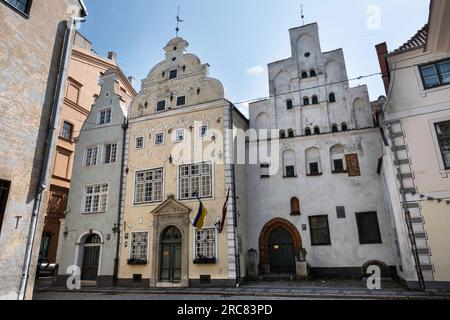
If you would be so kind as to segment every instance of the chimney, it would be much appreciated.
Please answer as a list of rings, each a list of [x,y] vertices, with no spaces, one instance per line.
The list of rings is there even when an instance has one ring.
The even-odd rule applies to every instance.
[[[386,93],[388,93],[389,89],[390,81],[390,73],[389,66],[387,60],[388,49],[387,46],[386,41],[375,46],[376,48],[377,54],[379,61],[380,69],[382,74],[382,78],[383,80]]]
[[[117,58],[117,54],[113,51],[109,51],[108,54],[108,59],[115,63],[116,63]]]
[[[136,80],[133,76],[129,76],[128,79],[128,80],[132,86],[132,87],[136,89]]]

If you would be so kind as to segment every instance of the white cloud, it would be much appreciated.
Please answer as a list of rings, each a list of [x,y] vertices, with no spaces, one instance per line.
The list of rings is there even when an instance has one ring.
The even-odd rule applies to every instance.
[[[253,76],[257,76],[261,75],[264,71],[264,68],[262,66],[256,65],[258,66],[255,66],[246,70],[246,74],[249,75]]]

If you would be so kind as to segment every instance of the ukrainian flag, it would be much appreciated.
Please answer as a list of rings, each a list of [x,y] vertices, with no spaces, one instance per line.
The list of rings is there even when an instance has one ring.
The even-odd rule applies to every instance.
[[[205,219],[208,213],[207,209],[205,207],[199,198],[199,207],[197,215],[193,223],[193,226],[198,229],[202,229],[203,228]]]

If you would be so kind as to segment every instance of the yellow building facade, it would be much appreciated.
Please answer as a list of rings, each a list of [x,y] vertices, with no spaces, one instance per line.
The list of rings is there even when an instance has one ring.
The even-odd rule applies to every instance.
[[[122,218],[119,270],[119,285],[162,286],[235,285],[245,271],[246,217],[245,164],[234,164],[235,155],[233,149],[234,141],[239,129],[246,130],[248,125],[247,120],[224,96],[224,87],[218,80],[208,77],[208,64],[202,64],[198,57],[185,51],[189,44],[183,39],[178,37],[171,40],[165,47],[165,60],[155,66],[143,82],[141,91],[131,104],[129,111],[129,124],[127,132],[126,165],[124,180],[125,195],[122,201]],[[208,212],[201,230],[193,226],[201,202]],[[227,214],[223,220],[224,209]]]

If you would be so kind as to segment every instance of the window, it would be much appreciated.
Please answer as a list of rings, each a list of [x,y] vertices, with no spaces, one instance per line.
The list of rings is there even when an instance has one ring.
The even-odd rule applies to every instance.
[[[177,78],[178,74],[178,70],[174,69],[176,70],[171,70],[169,75],[169,79],[173,79]]]
[[[270,165],[265,163],[260,165],[260,173],[261,179],[270,178]]]
[[[136,172],[134,198],[135,196],[135,205],[162,201],[163,193],[163,171],[162,167],[157,169],[154,169]]]
[[[176,105],[179,106],[184,106],[186,103],[186,96],[179,96],[181,97],[177,97],[177,100]]]
[[[10,181],[0,180],[0,232],[1,234],[2,224],[4,219],[6,208],[9,193],[10,187]]]
[[[334,171],[333,173],[345,173],[344,164],[342,159],[338,159],[333,161]]]
[[[292,215],[296,216],[301,214],[300,209],[300,202],[298,198],[297,197],[293,197],[290,202],[291,210],[291,215]]]
[[[100,185],[85,186],[85,193],[84,202],[83,213],[87,214],[94,213],[99,213],[106,212],[107,208],[108,184],[104,184]]]
[[[333,146],[330,150],[331,161],[332,167],[332,173],[338,174],[341,173],[346,173],[346,166],[344,161],[345,155],[345,148],[342,144],[338,144]]]
[[[317,135],[321,133],[320,129],[317,125],[315,128],[314,126],[314,134]]]
[[[443,61],[434,63],[426,65],[420,66],[420,70],[424,87],[425,89],[429,89],[435,87],[445,85],[450,83],[450,59]]]
[[[283,152],[282,156],[284,171],[284,177],[287,178],[291,178],[296,177],[296,173],[295,166],[296,162],[295,151],[293,150],[287,150]]]
[[[212,197],[212,164],[208,162],[199,163],[179,166],[179,176],[178,180],[179,190],[179,199],[183,200],[196,199],[198,195],[198,197],[203,198],[207,198]]]
[[[305,135],[307,136],[311,136],[312,134],[311,130],[308,126],[305,130]]]
[[[346,123],[342,123],[341,126],[341,130],[344,132],[348,131],[348,127]]]
[[[289,110],[293,109],[293,104],[292,100],[287,100],[286,104],[287,108],[287,110]]]
[[[295,177],[295,166],[286,166],[286,177],[289,178]]]
[[[93,147],[88,147],[86,148],[85,157],[85,164],[84,162],[85,167],[97,166],[98,152],[98,146],[91,146]]]
[[[196,230],[195,243],[195,261],[199,262],[209,261],[215,262],[216,256],[216,247],[215,243],[216,239],[216,229],[212,228],[207,228],[209,229]]]
[[[117,158],[117,144],[106,144],[104,147],[104,164],[111,164],[116,162]]]
[[[317,148],[310,148],[306,150],[306,172],[308,176],[317,176],[322,174],[321,167],[321,161],[320,150]]]
[[[44,233],[42,237],[40,249],[39,253],[39,257],[40,259],[44,259],[48,257],[48,253],[50,245],[52,239],[52,235],[49,233]]]
[[[165,111],[166,109],[166,101],[164,100],[162,100],[157,103],[157,107],[156,111],[158,112]]]
[[[130,251],[130,259],[133,260],[140,260],[147,261],[148,259],[148,232],[133,232],[132,235]]]
[[[305,71],[302,72],[302,77],[303,79],[308,78],[308,73]]]
[[[450,168],[450,121],[446,121],[448,122],[444,122],[435,124],[438,139],[441,153],[445,169],[445,170],[449,170]]]
[[[288,132],[288,137],[290,138],[294,138],[295,136],[294,130],[293,129],[289,129]]]
[[[206,138],[208,135],[208,125],[203,125],[199,127],[199,138]]]
[[[329,226],[328,220],[328,216],[313,216],[309,217],[310,230],[311,240],[311,246],[326,246],[331,245]]]
[[[319,104],[319,102],[318,97],[314,95],[312,98],[312,104]]]
[[[330,93],[329,96],[329,102],[331,103],[335,103],[336,101],[336,97],[334,93]]]
[[[280,139],[285,139],[286,137],[286,135],[285,130],[280,130],[279,136],[280,134]]]
[[[309,163],[309,171],[311,176],[318,175],[320,174],[319,165],[319,163],[315,162],[311,162],[313,163]]]
[[[73,129],[73,125],[65,121],[63,123],[62,129],[60,133],[60,138],[70,141],[72,139]]]
[[[102,110],[98,113],[100,113],[99,120],[99,124],[102,125],[109,124],[111,121],[111,114],[112,110],[110,108],[108,109]]]
[[[29,14],[31,5],[31,0],[7,0],[5,1],[14,7],[18,10],[22,12],[22,13]]]
[[[382,243],[377,214],[376,212],[366,212],[362,213],[356,213],[356,217],[360,244],[377,244]]]
[[[176,142],[180,142],[184,141],[185,137],[185,130],[183,129],[180,129],[176,130],[176,135],[175,140]]]
[[[159,133],[155,135],[155,145],[163,145],[164,143],[164,133]]]
[[[304,97],[303,100],[303,105],[306,106],[310,105],[310,101],[308,97]]]
[[[337,208],[336,206],[337,217],[338,219],[342,219],[346,218],[346,214],[345,207],[343,206],[338,206]]]
[[[311,70],[310,73],[310,77],[316,77],[316,71],[315,70]]]
[[[338,125],[337,124],[333,124],[332,127],[332,132],[334,133],[338,133],[339,131]]]
[[[136,140],[136,149],[143,149],[144,147],[144,138],[142,137],[137,137]]]

